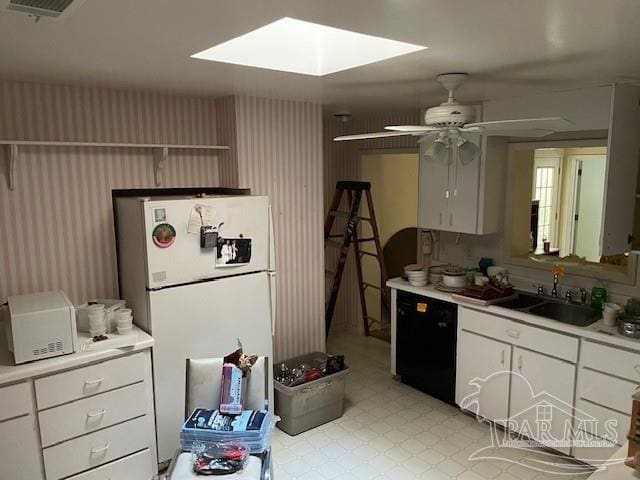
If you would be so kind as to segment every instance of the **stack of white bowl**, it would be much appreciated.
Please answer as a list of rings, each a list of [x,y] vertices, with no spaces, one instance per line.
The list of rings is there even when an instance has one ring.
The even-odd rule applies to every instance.
[[[133,319],[132,314],[132,310],[128,308],[123,308],[115,311],[116,318],[117,322],[117,329],[118,333],[122,335],[130,333],[132,330],[132,321]]]
[[[410,284],[414,286],[426,286],[428,282],[427,276],[427,272],[423,270],[422,265],[414,264],[405,266],[404,271],[408,278]]]
[[[94,304],[89,307],[88,319],[89,323],[89,330],[92,337],[103,335],[105,334],[107,329],[106,320],[107,320],[106,316],[105,305],[101,304]]]
[[[442,272],[444,271],[444,267],[440,266],[433,266],[429,268],[428,277],[428,279],[431,284],[436,285],[441,284],[442,280]]]

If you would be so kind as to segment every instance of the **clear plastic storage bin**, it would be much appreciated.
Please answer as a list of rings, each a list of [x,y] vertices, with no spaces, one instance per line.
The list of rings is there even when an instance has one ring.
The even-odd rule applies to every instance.
[[[276,426],[290,435],[296,435],[342,416],[345,390],[345,382],[349,369],[345,364],[345,369],[341,371],[301,385],[290,387],[284,385],[278,381],[274,381],[275,389],[275,412],[281,419]],[[309,354],[289,359],[283,363],[290,369],[301,363],[307,364],[313,367],[317,367],[326,363],[327,355],[321,352],[314,352]],[[280,371],[281,362],[274,366],[274,371]]]

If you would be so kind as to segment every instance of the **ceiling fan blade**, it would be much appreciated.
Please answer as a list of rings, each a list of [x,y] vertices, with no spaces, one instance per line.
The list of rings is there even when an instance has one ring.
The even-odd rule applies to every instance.
[[[370,139],[401,136],[410,135],[414,132],[381,132],[360,134],[348,135],[335,137],[333,140],[337,142],[338,141],[361,140],[366,139]]]
[[[461,131],[475,131],[485,135],[520,136],[530,136],[535,137],[544,136],[557,131],[564,131],[571,130],[575,124],[569,120],[559,117],[546,117],[544,118],[536,118],[477,122],[464,125]]]
[[[401,132],[414,133],[437,131],[441,129],[438,127],[431,127],[424,125],[400,125],[398,126],[389,126],[383,127],[387,130]]]

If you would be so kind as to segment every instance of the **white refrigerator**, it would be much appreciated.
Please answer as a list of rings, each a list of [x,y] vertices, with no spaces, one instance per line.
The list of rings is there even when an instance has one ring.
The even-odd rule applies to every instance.
[[[269,199],[264,196],[215,196],[206,198],[188,197],[174,197],[116,198],[115,204],[120,292],[122,297],[133,310],[134,322],[153,336],[155,343],[152,351],[158,454],[159,463],[170,460],[178,447],[179,431],[185,416],[185,367],[187,358],[221,357],[235,350],[239,338],[246,353],[267,356],[272,361],[275,314],[275,251]],[[269,405],[273,406],[272,374],[268,374],[271,381]],[[210,232],[202,244],[201,226]]]

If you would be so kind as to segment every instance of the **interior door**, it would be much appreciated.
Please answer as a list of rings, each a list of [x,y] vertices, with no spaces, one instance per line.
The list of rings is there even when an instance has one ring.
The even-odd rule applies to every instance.
[[[185,362],[187,358],[223,357],[237,349],[237,339],[241,340],[245,353],[272,357],[271,295],[267,272],[246,275],[158,290],[149,293],[151,321],[151,333],[154,338],[153,363],[159,462],[170,459],[177,448],[179,431],[184,419]]]
[[[600,236],[602,224],[603,202],[605,186],[604,180],[606,165],[606,156],[593,155],[576,158],[577,168],[577,177],[575,193],[574,211],[573,246],[571,252],[592,262],[599,262],[601,257]]]
[[[509,419],[516,426],[514,430],[568,455],[571,447],[554,445],[554,440],[571,440],[564,438],[567,426],[573,426],[573,401],[576,365],[541,354],[513,346],[513,370],[515,374],[512,378],[510,400]]]
[[[502,342],[471,333],[463,330],[459,334],[457,364],[456,395],[456,403],[461,406],[483,417],[501,424],[506,422],[508,418],[509,394],[509,375],[511,359],[511,346]]]

